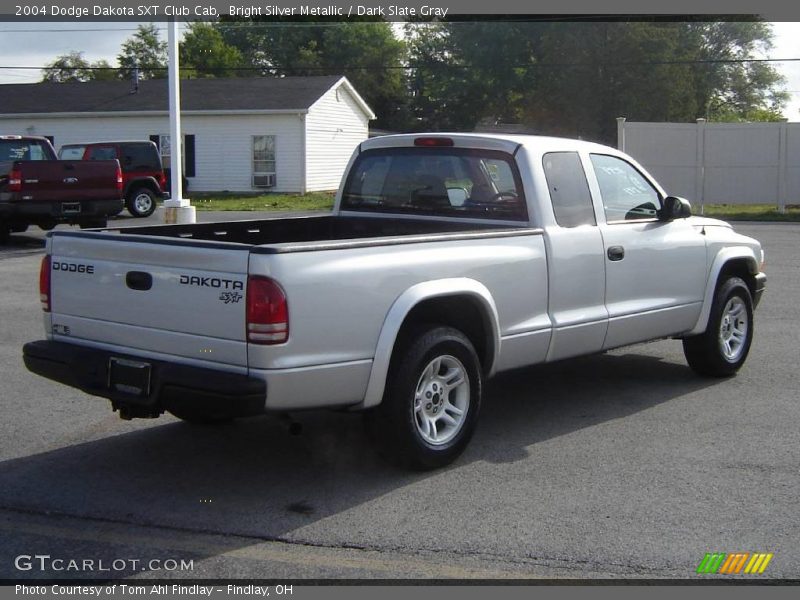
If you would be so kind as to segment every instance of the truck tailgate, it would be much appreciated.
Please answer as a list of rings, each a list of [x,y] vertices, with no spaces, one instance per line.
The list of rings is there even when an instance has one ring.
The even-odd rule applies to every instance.
[[[22,178],[23,199],[27,201],[48,200],[78,201],[87,200],[105,200],[120,197],[121,193],[117,188],[116,178],[117,168],[117,160],[105,161],[24,161],[17,163],[21,172]]]
[[[51,271],[51,301],[50,326],[54,339],[122,347],[140,352],[145,356],[162,357],[177,356],[204,365],[242,372],[247,368],[245,296],[249,250],[247,246],[235,244],[183,241],[177,244],[139,236],[81,232],[53,232],[50,237]]]

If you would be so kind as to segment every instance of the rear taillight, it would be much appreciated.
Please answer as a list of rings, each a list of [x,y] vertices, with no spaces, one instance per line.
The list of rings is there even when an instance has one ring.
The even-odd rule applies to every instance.
[[[123,177],[121,168],[118,162],[116,170],[116,184],[117,190],[121,197],[123,190]]]
[[[10,171],[9,175],[8,184],[8,190],[11,192],[17,192],[21,191],[22,187],[22,176],[21,171],[17,168],[15,168]]]
[[[45,255],[41,262],[39,280],[40,301],[44,312],[51,312],[51,255]]]
[[[288,311],[286,296],[283,290],[278,283],[269,278],[261,276],[249,276],[247,287],[247,341],[254,344],[270,345],[285,343],[288,339],[289,332]]]

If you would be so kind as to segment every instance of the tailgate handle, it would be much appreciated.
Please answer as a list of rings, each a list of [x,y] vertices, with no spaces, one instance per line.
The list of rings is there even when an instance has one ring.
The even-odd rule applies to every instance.
[[[142,291],[151,290],[153,282],[152,275],[145,272],[131,271],[126,274],[126,284],[130,289]]]

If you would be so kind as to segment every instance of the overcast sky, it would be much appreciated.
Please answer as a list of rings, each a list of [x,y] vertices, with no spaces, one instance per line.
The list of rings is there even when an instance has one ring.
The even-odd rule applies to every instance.
[[[102,59],[115,66],[121,43],[135,32],[137,23],[90,22],[70,23],[18,23],[0,22],[0,83],[33,83],[40,80],[41,74],[38,68],[51,61],[57,56],[72,51],[83,51],[85,58],[91,62]],[[779,22],[772,25],[775,35],[775,46],[767,58],[800,59],[800,23]],[[791,95],[791,100],[783,114],[791,121],[800,121],[800,66],[800,62],[775,63],[776,68],[787,78],[787,89]],[[167,38],[166,23],[159,23],[163,40]],[[8,69],[21,66],[36,67],[35,69]]]

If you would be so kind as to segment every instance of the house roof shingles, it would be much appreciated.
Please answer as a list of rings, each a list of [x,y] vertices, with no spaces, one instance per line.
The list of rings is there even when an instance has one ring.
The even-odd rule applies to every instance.
[[[132,82],[123,81],[68,83],[0,84],[0,114],[127,112],[167,111],[169,106],[168,80],[164,79],[140,81],[137,93],[132,93]],[[285,77],[182,79],[181,84],[181,111],[226,111],[272,110],[279,111],[306,110],[340,80],[342,76],[317,76],[313,77]]]

